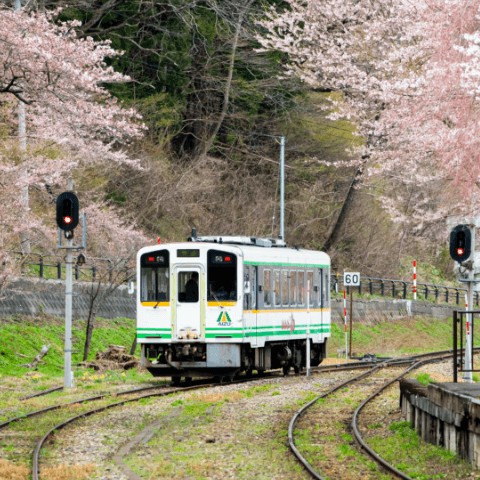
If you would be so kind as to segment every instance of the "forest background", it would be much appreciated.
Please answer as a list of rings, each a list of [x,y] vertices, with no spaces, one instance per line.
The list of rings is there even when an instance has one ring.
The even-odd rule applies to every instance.
[[[289,245],[329,251],[335,271],[360,270],[364,276],[411,278],[411,259],[433,265],[440,274],[451,277],[453,265],[447,252],[447,212],[426,222],[410,221],[418,212],[418,204],[427,205],[414,192],[417,185],[400,181],[397,177],[381,175],[362,179],[361,159],[370,158],[369,137],[362,134],[356,118],[336,114],[351,95],[347,87],[305,81],[302,75],[288,75],[287,66],[298,60],[288,48],[264,48],[275,29],[265,22],[267,12],[292,12],[292,2],[248,0],[103,0],[92,2],[85,0],[39,0],[23,5],[23,11],[46,13],[59,9],[51,21],[65,26],[64,35],[73,30],[78,40],[111,41],[110,47],[124,54],[105,59],[106,65],[127,78],[97,82],[125,108],[137,111],[142,117],[135,120],[144,136],[135,135],[123,152],[137,162],[121,161],[106,162],[101,151],[89,162],[66,163],[58,176],[38,175],[29,185],[29,218],[36,217],[43,227],[29,233],[29,249],[45,253],[54,250],[56,230],[54,200],[66,187],[66,179],[71,175],[82,206],[90,208],[92,233],[86,256],[130,258],[137,247],[160,237],[162,242],[185,240],[194,227],[200,235],[224,234],[272,237],[279,236],[279,135],[286,138],[285,238]],[[11,95],[3,100],[3,158],[13,158],[17,165],[29,167],[19,143],[18,125],[13,114],[21,96],[3,84],[2,91]],[[21,229],[2,232],[2,247],[10,251],[21,251],[26,242]],[[50,147],[41,154],[51,162],[50,170],[60,169],[63,150]],[[431,213],[440,203],[434,197],[427,202]],[[27,120],[27,157],[32,153]],[[110,140],[111,152],[120,152],[120,146]],[[4,0],[4,10],[13,10],[13,3]],[[392,214],[392,204],[401,217]]]

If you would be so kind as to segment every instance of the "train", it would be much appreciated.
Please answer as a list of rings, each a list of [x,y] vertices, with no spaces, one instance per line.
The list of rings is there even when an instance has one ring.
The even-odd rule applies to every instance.
[[[286,375],[292,369],[297,373],[306,367],[307,341],[310,345],[310,366],[318,366],[327,355],[327,341],[331,334],[330,257],[324,252],[289,247],[280,239],[239,236],[197,236],[194,230],[186,242],[153,245],[139,249],[137,256],[137,342],[141,347],[141,363],[154,377],[171,377],[174,383],[180,383],[182,378],[189,382],[193,377],[231,378],[243,372],[247,374],[280,368]]]

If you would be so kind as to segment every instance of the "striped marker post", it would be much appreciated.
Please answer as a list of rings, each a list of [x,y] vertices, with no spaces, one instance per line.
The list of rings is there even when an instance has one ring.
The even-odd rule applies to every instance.
[[[470,353],[471,352],[472,340],[470,326],[470,314],[466,314],[466,328],[465,351],[465,362],[464,369],[466,370],[464,378],[465,382],[472,383],[472,374],[471,370],[473,369],[473,360]],[[468,296],[469,295],[465,294],[465,306],[467,312],[468,310]]]
[[[345,333],[345,357],[347,360],[348,356],[348,348],[347,329],[347,317],[346,298],[346,289],[344,289],[344,313]]]
[[[417,300],[417,286],[416,267],[416,260],[414,260],[413,263],[413,284],[414,300]]]

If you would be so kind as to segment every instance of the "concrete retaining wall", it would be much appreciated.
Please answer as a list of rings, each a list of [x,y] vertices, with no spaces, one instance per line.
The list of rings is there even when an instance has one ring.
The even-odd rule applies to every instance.
[[[454,309],[461,309],[461,307],[453,304],[449,305],[436,304],[428,301],[417,301],[386,298],[366,300],[366,299],[354,299],[353,304],[353,319],[368,324],[383,323],[389,320],[397,318],[413,316],[422,316],[443,319],[452,317]],[[332,301],[332,321],[336,323],[344,323],[344,302],[343,298],[334,298]],[[347,317],[349,321],[350,301],[347,297]]]
[[[65,282],[61,280],[22,279],[13,283],[0,300],[0,317],[10,317],[17,314],[35,316],[41,311],[60,317],[64,316],[65,310]],[[354,299],[354,319],[363,323],[382,323],[392,319],[418,315],[442,319],[451,317],[454,309],[459,307],[452,305],[448,306],[425,301],[397,300],[386,298],[369,300],[361,299]],[[109,319],[120,317],[135,318],[136,314],[135,295],[128,294],[128,286],[122,286],[105,300],[97,314],[98,316]],[[84,319],[88,316],[90,296],[85,293],[85,289],[90,287],[91,283],[74,282],[73,311],[73,318]],[[333,298],[332,303],[332,320],[337,323],[343,323],[343,298]],[[347,299],[347,312],[349,312],[349,299]]]
[[[19,315],[35,316],[41,312],[60,317],[65,316],[65,281],[57,280],[22,280],[14,282],[0,298],[0,317],[4,318]],[[128,294],[128,287],[123,285],[106,298],[97,312],[97,316],[108,319],[112,319],[120,317],[136,318],[136,310],[135,295]],[[84,319],[88,318],[91,296],[86,293],[87,289],[92,287],[91,283],[74,282],[73,287],[74,294],[72,302],[74,319]]]
[[[430,384],[424,388],[418,381],[411,379],[401,379],[400,384],[401,397],[400,401],[403,415],[418,432],[424,441],[443,447],[457,454],[462,458],[467,460],[476,467],[480,467],[480,402],[478,398],[480,394],[480,387],[475,384],[441,383],[437,384]]]

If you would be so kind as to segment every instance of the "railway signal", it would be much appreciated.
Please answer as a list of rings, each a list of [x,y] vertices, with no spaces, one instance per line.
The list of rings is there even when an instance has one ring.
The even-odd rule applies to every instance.
[[[459,265],[459,276],[458,280],[468,284],[468,292],[466,296],[466,311],[473,303],[473,291],[474,285],[479,280],[474,278],[475,272],[475,242],[476,228],[474,223],[470,224],[465,224],[457,225],[452,231],[450,235],[450,255]],[[465,362],[464,368],[465,374],[465,382],[472,383],[472,358],[470,354],[473,339],[471,330],[469,326],[472,322],[471,313],[466,314],[466,329]]]
[[[56,219],[58,227],[65,232],[70,232],[75,229],[79,222],[79,204],[77,196],[71,192],[64,192],[58,196],[56,208]]]
[[[64,387],[71,388],[74,386],[74,378],[71,359],[72,351],[72,309],[73,281],[72,276],[73,258],[72,253],[74,249],[77,250],[86,248],[86,217],[83,213],[82,246],[73,246],[73,232],[79,222],[79,202],[77,196],[70,191],[67,191],[60,194],[57,199],[56,206],[56,221],[59,228],[58,233],[58,243],[57,248],[66,249],[67,253],[66,258],[65,307],[65,332]],[[85,263],[85,257],[81,253],[76,260],[78,265]],[[62,246],[62,230],[67,241],[67,246]],[[73,180],[69,179],[68,190],[73,189]]]

